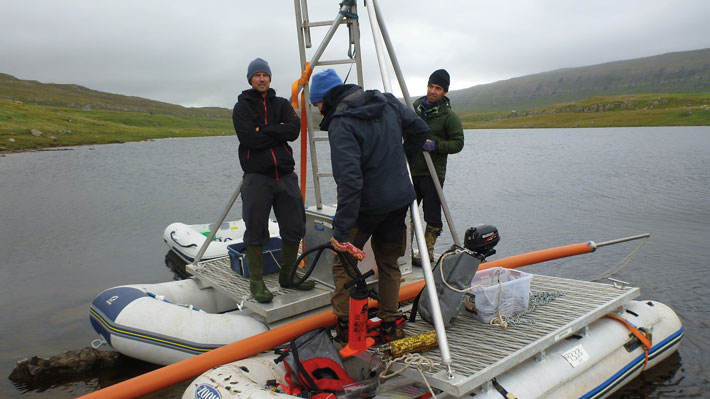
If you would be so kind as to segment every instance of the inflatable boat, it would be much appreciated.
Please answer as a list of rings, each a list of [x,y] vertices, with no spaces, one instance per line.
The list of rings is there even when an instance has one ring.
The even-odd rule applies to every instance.
[[[197,224],[189,225],[177,222],[169,225],[165,228],[163,235],[163,239],[173,252],[179,256],[184,262],[189,263],[193,262],[199,250],[204,243],[207,237],[213,228],[215,224]],[[207,260],[228,255],[227,247],[232,244],[242,242],[245,226],[243,220],[229,221],[221,223],[217,230],[213,240],[207,248],[201,260]],[[279,237],[279,228],[276,222],[269,220],[269,231],[271,237]]]
[[[238,310],[234,301],[211,287],[205,287],[195,277],[190,279],[153,284],[124,285],[105,290],[94,299],[90,308],[90,320],[94,329],[105,343],[124,355],[159,365],[167,365],[268,330],[267,326],[250,315],[248,311]]]

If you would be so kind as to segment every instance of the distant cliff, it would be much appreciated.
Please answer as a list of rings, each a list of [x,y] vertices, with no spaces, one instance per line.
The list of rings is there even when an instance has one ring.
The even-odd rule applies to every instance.
[[[710,93],[710,48],[700,50],[669,53],[661,55],[636,59],[612,62],[590,66],[562,69],[500,81],[449,92],[448,96],[456,112],[479,112],[506,111],[535,108],[561,103],[578,101],[592,97],[650,93]]]

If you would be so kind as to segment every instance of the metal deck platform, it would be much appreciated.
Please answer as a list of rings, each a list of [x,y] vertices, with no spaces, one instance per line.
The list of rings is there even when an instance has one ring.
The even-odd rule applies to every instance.
[[[525,315],[525,319],[535,321],[531,324],[511,324],[506,331],[498,326],[487,325],[462,313],[447,332],[454,372],[454,379],[450,379],[443,365],[433,372],[424,372],[432,386],[457,397],[469,393],[498,375],[543,351],[558,341],[572,335],[602,316],[613,312],[640,294],[640,288],[617,288],[611,285],[538,275],[534,275],[531,285],[531,293],[561,291],[563,295]],[[433,329],[430,324],[420,320],[406,325],[406,335],[414,335]],[[438,349],[421,354],[436,363],[441,363],[441,355]],[[402,374],[415,380],[422,379],[417,369],[405,369]],[[392,371],[404,368],[404,363],[392,365]]]
[[[256,314],[263,318],[264,322],[271,323],[308,312],[315,309],[330,305],[332,289],[316,280],[316,287],[310,291],[301,291],[281,288],[278,281],[278,274],[269,274],[264,276],[264,281],[267,287],[274,295],[272,302],[268,303],[257,303],[251,296],[249,288],[249,279],[239,275],[231,269],[229,256],[199,262],[195,268],[190,263],[186,266],[189,272],[198,277],[208,285],[212,286],[218,291],[235,300],[238,305],[246,307]]]

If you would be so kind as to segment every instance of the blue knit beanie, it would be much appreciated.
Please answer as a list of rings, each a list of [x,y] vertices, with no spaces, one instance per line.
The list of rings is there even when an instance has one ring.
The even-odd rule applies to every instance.
[[[310,88],[310,100],[311,104],[322,102],[324,97],[328,91],[335,87],[343,84],[342,81],[333,69],[328,69],[312,76]]]
[[[260,58],[256,58],[248,64],[247,79],[249,83],[254,74],[261,72],[267,73],[271,78],[271,71],[268,62]]]

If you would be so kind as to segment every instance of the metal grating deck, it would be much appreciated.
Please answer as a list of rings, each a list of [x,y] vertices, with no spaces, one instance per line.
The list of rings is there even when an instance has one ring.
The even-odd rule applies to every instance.
[[[538,275],[534,275],[531,285],[531,293],[543,291],[560,291],[565,294],[525,315],[525,319],[534,320],[534,324],[511,325],[505,330],[497,326],[490,326],[465,315],[461,314],[447,333],[455,378],[449,379],[445,368],[440,365],[439,369],[425,374],[429,382],[432,386],[452,395],[458,397],[470,392],[500,374],[549,347],[558,341],[578,331],[607,313],[611,313],[632,299],[640,295],[640,288],[616,288],[610,285]],[[407,336],[414,335],[433,329],[429,323],[420,320],[415,323],[408,323],[406,327]],[[438,349],[421,354],[434,362],[441,363],[441,352]],[[404,375],[416,380],[422,379],[417,370],[412,368],[402,371]],[[403,369],[404,363],[392,365],[392,370]]]
[[[523,316],[526,320],[535,322],[531,324],[511,324],[507,330],[485,324],[462,313],[447,333],[455,378],[449,380],[446,368],[440,365],[432,372],[424,372],[430,385],[456,397],[469,393],[490,380],[583,328],[604,315],[615,311],[627,302],[640,295],[640,288],[619,288],[611,285],[534,274],[531,284],[531,293],[561,291],[563,295]],[[231,269],[229,256],[201,262],[197,266],[187,265],[189,271],[219,291],[245,306],[264,319],[265,323],[272,323],[330,305],[332,288],[317,282],[315,290],[305,292],[280,288],[277,273],[264,276],[265,283],[274,295],[274,300],[267,304],[256,303],[251,297],[248,279],[238,275]],[[415,335],[433,329],[431,324],[420,320],[406,325],[407,336]],[[437,349],[421,354],[436,363],[441,363],[441,352]],[[409,368],[403,371],[402,375],[415,380],[422,378],[417,370]],[[392,372],[404,368],[404,363],[392,365]],[[405,280],[416,280],[422,277],[414,273]]]
[[[274,295],[272,302],[264,304],[254,301],[249,290],[249,279],[239,275],[231,269],[229,256],[199,262],[195,268],[191,263],[186,266],[189,272],[198,277],[207,284],[212,285],[215,289],[233,299],[263,318],[266,323],[270,323],[308,312],[315,309],[330,305],[332,289],[318,282],[313,290],[307,292],[281,288],[278,281],[278,273],[264,275],[264,281],[267,287]]]

